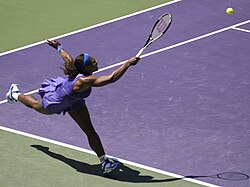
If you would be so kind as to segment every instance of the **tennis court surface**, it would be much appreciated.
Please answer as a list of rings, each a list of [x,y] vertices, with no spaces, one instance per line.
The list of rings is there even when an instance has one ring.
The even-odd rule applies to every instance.
[[[118,170],[108,177],[102,177],[99,162],[95,155],[78,150],[50,143],[25,136],[11,133],[5,131],[1,131],[1,146],[2,151],[1,158],[1,186],[17,186],[15,185],[24,186],[39,186],[43,187],[48,186],[123,186],[129,186],[133,185],[140,186],[191,186],[204,186],[186,181],[181,178],[177,178],[146,169],[137,166],[126,164],[122,164]],[[10,177],[14,172],[15,176],[11,178]]]
[[[249,129],[250,94],[250,55],[250,16],[248,8],[250,4],[248,0],[229,1],[225,0],[178,0],[174,1],[158,0],[116,0],[68,1],[62,0],[60,4],[55,1],[44,0],[42,4],[36,1],[17,1],[0,2],[1,17],[0,76],[0,186],[6,187],[21,186],[26,187],[43,186],[99,186],[157,186],[186,187],[205,186],[248,187],[250,183],[249,178],[235,179],[236,178],[219,179],[215,174],[224,173],[241,173],[248,177],[250,173]],[[17,103],[11,105],[6,102],[5,95],[11,83],[18,83],[22,92],[31,93],[38,97],[37,90],[44,79],[64,76],[60,68],[61,56],[44,42],[46,38],[56,38],[73,57],[83,52],[91,53],[98,60],[100,69],[95,75],[109,74],[123,61],[135,55],[144,43],[155,20],[167,11],[173,15],[173,23],[165,35],[149,47],[138,64],[129,70],[123,78],[116,83],[106,87],[93,89],[91,96],[86,101],[95,127],[100,136],[107,154],[118,158],[122,163],[121,168],[108,177],[102,177],[98,158],[90,150],[86,137],[79,128],[68,115],[43,116]],[[234,14],[228,16],[225,12],[227,7],[234,7]]]

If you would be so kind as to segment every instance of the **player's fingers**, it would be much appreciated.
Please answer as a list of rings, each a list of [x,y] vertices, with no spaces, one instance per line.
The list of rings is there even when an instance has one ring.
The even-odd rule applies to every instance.
[[[53,42],[47,39],[47,44],[52,45],[53,43]]]

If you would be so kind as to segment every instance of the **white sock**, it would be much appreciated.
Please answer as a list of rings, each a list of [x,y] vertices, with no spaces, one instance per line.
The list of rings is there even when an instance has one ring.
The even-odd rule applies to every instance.
[[[18,100],[18,96],[22,93],[14,93],[16,92],[12,93],[12,97],[16,100]]]
[[[100,161],[102,162],[107,158],[106,155],[102,155],[104,156],[99,157]]]

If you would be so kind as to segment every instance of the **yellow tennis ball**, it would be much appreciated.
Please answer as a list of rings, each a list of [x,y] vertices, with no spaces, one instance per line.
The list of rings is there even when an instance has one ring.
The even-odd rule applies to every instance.
[[[227,8],[226,11],[227,14],[233,14],[233,8]]]

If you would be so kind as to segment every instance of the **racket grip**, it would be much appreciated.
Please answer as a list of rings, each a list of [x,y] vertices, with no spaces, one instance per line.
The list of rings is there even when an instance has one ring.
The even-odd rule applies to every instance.
[[[143,48],[137,53],[136,57],[140,57],[144,50],[144,48]]]

